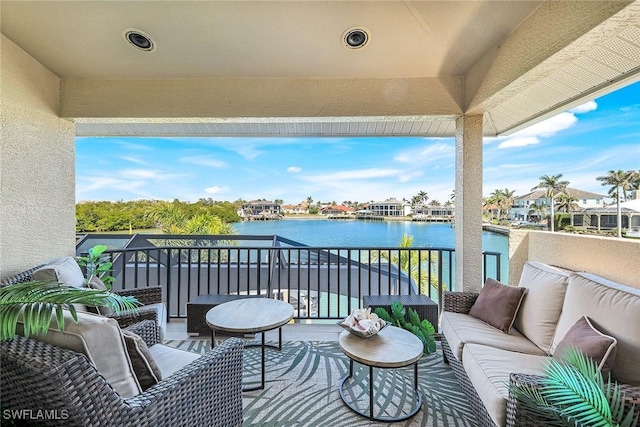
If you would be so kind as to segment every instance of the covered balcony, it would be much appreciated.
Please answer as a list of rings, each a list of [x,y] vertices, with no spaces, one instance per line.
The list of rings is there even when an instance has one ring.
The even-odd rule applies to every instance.
[[[57,257],[76,255],[75,212],[75,138],[79,136],[225,136],[232,145],[235,137],[376,136],[456,137],[455,217],[455,248],[438,260],[456,257],[449,269],[451,291],[478,292],[491,274],[482,246],[483,137],[510,134],[640,79],[640,1],[351,1],[329,2],[287,1],[62,1],[40,2],[3,0],[0,4],[0,94],[2,130],[0,150],[0,281]],[[516,286],[526,261],[537,261],[576,271],[585,271],[640,289],[640,241],[514,229],[509,238],[509,275],[500,281]],[[263,280],[271,280],[266,292],[291,290],[276,272],[296,259],[295,277],[309,275],[304,262],[338,259],[347,263],[347,271],[370,277],[371,262],[363,271],[361,258],[348,254],[268,247],[264,249],[238,246],[249,257],[259,253],[252,276],[258,292]],[[149,261],[156,262],[155,278],[163,281],[181,253],[129,254],[122,250],[120,286],[149,286]],[[360,303],[365,292],[358,286],[355,303],[348,298],[334,314],[329,296],[302,281],[298,289],[298,318],[311,317],[313,291],[318,292],[317,318],[334,319]],[[185,317],[184,304],[204,286],[226,284],[217,273],[233,271],[220,262],[213,282],[189,281],[185,288],[164,288],[175,319]],[[416,284],[391,267],[382,276],[379,268],[377,283],[397,286],[400,293],[410,293]],[[224,287],[219,293],[241,292]],[[193,247],[180,249],[191,255]],[[241,256],[232,262],[242,265]]]
[[[456,288],[477,291],[482,285],[481,215],[482,184],[482,136],[508,134],[639,79],[638,42],[640,5],[637,1],[585,2],[329,2],[176,2],[31,2],[7,1],[2,3],[2,101],[3,115],[0,277],[6,277],[57,256],[74,254],[75,207],[74,137],[86,135],[278,136],[333,135],[456,136]],[[155,44],[147,51],[134,48],[124,37],[133,25]],[[368,36],[362,45],[352,46],[346,37],[354,29]]]

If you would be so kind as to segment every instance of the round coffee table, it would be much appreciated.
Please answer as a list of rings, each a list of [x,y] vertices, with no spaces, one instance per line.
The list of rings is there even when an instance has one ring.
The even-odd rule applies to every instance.
[[[283,301],[267,298],[250,298],[226,302],[210,309],[205,316],[206,321],[212,332],[212,347],[215,346],[215,331],[238,334],[261,333],[261,386],[243,388],[243,391],[251,391],[265,388],[265,332],[279,327],[279,341],[277,349],[281,349],[282,341],[282,332],[281,327],[292,319],[294,314],[293,306]]]
[[[402,421],[412,417],[419,411],[422,405],[422,394],[418,387],[418,362],[423,353],[423,345],[419,338],[406,330],[393,326],[388,326],[371,338],[365,339],[356,336],[344,330],[339,337],[339,344],[343,352],[349,359],[349,373],[340,381],[339,392],[344,403],[353,411],[372,420],[388,422]],[[399,368],[411,365],[414,364],[414,376],[413,387],[415,391],[415,403],[406,414],[396,417],[385,417],[374,414],[374,383],[373,368]],[[368,414],[357,408],[354,402],[350,401],[345,395],[345,385],[349,379],[353,377],[353,367],[354,361],[369,367],[369,409]]]

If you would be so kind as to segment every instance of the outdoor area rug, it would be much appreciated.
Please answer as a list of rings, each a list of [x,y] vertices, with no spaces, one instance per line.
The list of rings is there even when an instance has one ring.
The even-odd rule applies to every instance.
[[[442,353],[439,347],[436,353],[423,356],[419,363],[419,388],[423,395],[422,409],[411,419],[392,423],[374,422],[353,412],[341,400],[338,389],[341,378],[348,373],[349,360],[341,351],[337,342],[283,342],[282,351],[266,348],[266,389],[243,393],[244,426],[271,426],[275,427],[298,426],[322,427],[383,426],[477,426],[469,405],[450,367],[442,363]],[[409,409],[415,398],[413,387],[413,367],[398,369],[374,369],[374,393],[376,400],[376,413],[383,411],[385,417],[397,415]],[[368,411],[368,367],[354,363],[354,378],[348,382],[347,394],[364,412]],[[247,386],[260,385],[260,347],[245,348],[244,355],[243,385]],[[182,341],[166,341],[165,345],[200,353],[210,350],[210,341],[202,338]]]

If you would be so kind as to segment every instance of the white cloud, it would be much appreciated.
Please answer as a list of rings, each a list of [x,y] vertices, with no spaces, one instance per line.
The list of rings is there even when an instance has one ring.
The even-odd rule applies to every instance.
[[[437,142],[423,147],[410,150],[406,150],[397,154],[394,158],[394,160],[400,163],[405,163],[414,165],[427,163],[437,161],[444,158],[448,158],[455,155],[455,150],[454,145],[441,142]]]
[[[398,181],[402,183],[405,183],[415,179],[421,177],[425,174],[421,171],[411,171],[409,172],[400,174],[399,178],[398,176]]]
[[[503,149],[503,148],[522,147],[530,145],[534,145],[539,144],[540,141],[539,138],[532,136],[528,137],[517,138],[511,138],[505,141],[501,142],[498,146],[498,148]]]
[[[157,172],[151,170],[139,169],[127,169],[119,171],[119,175],[126,179],[154,179],[158,176]]]
[[[584,113],[598,109],[597,108],[597,104],[595,101],[591,100],[586,103],[573,108],[569,110],[570,113],[581,114],[579,113]]]
[[[319,175],[318,178],[325,178],[329,180],[344,180],[353,179],[357,180],[366,179],[386,177],[398,175],[400,171],[396,169],[369,168],[369,169],[356,170],[350,171],[339,171],[332,173],[324,175]]]
[[[291,166],[287,168],[287,172],[293,173],[297,173],[302,171],[302,168],[295,166]]]
[[[210,194],[218,194],[225,193],[229,190],[228,189],[227,187],[216,186],[213,186],[204,189],[205,193]]]
[[[229,166],[223,161],[219,160],[212,157],[200,156],[190,156],[186,157],[182,157],[177,160],[180,162],[211,167],[216,168],[223,168]]]
[[[519,131],[507,137],[499,137],[491,140],[501,141],[498,148],[506,148],[521,147],[529,145],[534,145],[539,143],[541,137],[549,137],[561,131],[570,128],[579,121],[573,113],[564,112]]]
[[[135,157],[125,156],[120,156],[119,158],[122,160],[128,161],[134,163],[145,166],[147,165],[147,163]]]

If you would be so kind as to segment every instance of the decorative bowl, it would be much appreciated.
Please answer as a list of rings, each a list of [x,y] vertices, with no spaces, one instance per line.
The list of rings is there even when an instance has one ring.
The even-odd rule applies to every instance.
[[[337,324],[350,333],[360,338],[367,339],[376,335],[385,328],[391,324],[389,323],[385,323],[377,332],[370,334],[365,333],[367,332],[357,330],[352,328],[348,325],[344,324],[344,320],[343,320],[336,322]]]

